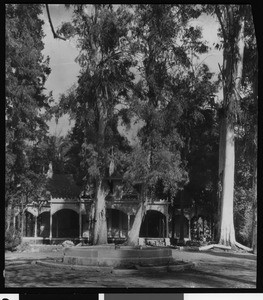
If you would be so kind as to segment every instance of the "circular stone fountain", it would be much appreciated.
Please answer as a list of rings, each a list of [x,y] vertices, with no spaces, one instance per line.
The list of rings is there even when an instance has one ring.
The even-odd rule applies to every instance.
[[[116,247],[113,245],[104,245],[100,246],[86,246],[65,248],[63,262],[66,264],[77,265],[111,267],[129,267],[137,265],[144,266],[150,265],[161,266],[167,265],[173,261],[172,254],[172,250],[167,248],[161,248],[153,247],[149,248],[145,247],[138,248],[129,246],[124,246]]]

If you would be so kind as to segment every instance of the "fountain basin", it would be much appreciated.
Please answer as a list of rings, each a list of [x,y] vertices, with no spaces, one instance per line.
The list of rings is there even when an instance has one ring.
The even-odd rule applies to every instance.
[[[156,266],[167,265],[173,261],[172,254],[172,250],[167,248],[160,248],[154,247],[146,248],[138,248],[127,246],[121,246],[115,249],[115,246],[110,246],[104,245],[102,246],[93,246],[71,247],[65,249],[64,254],[63,263],[67,264],[76,265],[96,266],[127,267],[131,267],[136,265],[147,266],[154,265]]]

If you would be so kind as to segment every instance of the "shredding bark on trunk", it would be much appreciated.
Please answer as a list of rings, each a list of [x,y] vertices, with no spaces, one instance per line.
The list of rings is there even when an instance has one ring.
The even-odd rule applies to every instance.
[[[93,239],[93,244],[98,245],[107,243],[107,232],[106,211],[106,206],[105,199],[108,193],[108,189],[104,182],[100,180],[97,187],[96,192],[95,213],[95,219]]]
[[[243,67],[244,44],[244,31],[245,19],[244,15],[245,7],[243,6],[228,5],[220,8],[216,5],[216,13],[222,30],[224,50],[223,55],[223,68],[222,72],[223,88],[223,105],[221,117],[219,160],[219,187],[222,187],[222,191],[219,191],[220,220],[219,229],[219,244],[226,246],[245,248],[245,247],[236,242],[233,217],[234,191],[235,146],[235,138],[234,125],[237,112],[236,108],[240,99],[241,83]],[[234,15],[238,12],[238,16]]]

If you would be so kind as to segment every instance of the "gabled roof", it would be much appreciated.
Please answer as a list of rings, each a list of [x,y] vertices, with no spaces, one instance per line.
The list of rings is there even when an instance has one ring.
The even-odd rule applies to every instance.
[[[54,198],[74,198],[79,197],[79,196],[81,192],[81,187],[77,186],[72,175],[73,174],[53,174],[53,176],[52,177],[48,179],[47,186],[47,190],[52,194],[50,195]]]

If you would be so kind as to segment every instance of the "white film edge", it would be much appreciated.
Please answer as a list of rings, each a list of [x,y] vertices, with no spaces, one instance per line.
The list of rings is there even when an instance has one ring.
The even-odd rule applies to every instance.
[[[11,294],[0,294],[0,300],[19,300],[19,294],[13,294],[9,293]]]

